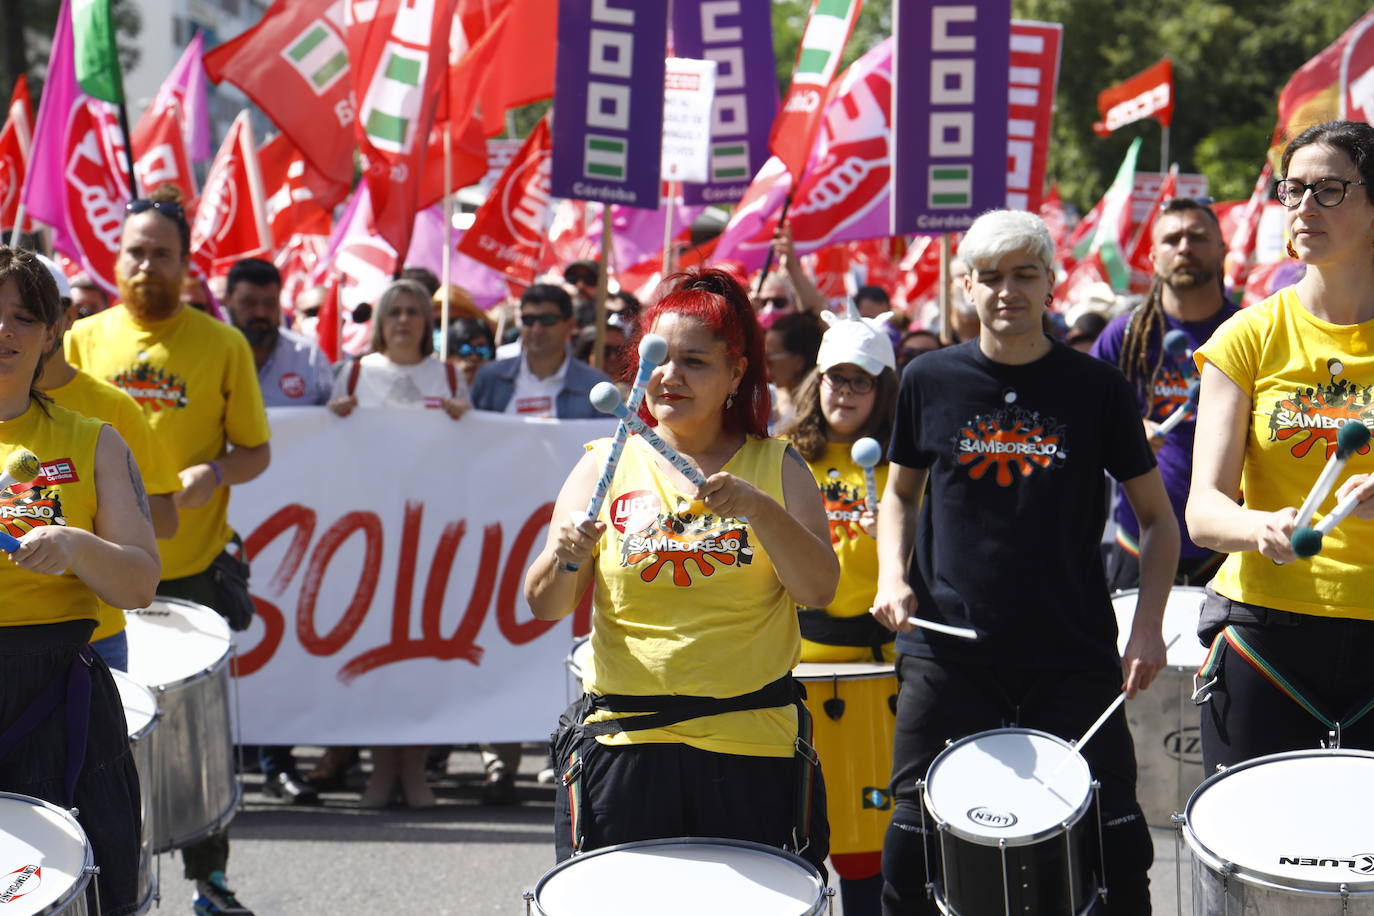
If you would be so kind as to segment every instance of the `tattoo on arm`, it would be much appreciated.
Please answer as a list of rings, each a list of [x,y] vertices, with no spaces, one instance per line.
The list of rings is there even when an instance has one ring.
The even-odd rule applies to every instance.
[[[138,508],[145,519],[151,523],[152,517],[148,499],[139,468],[131,452],[126,451],[126,456],[131,485],[133,490]]]
[[[812,474],[810,467],[805,460],[794,446],[790,445],[786,448],[786,455],[796,461],[808,474]]]

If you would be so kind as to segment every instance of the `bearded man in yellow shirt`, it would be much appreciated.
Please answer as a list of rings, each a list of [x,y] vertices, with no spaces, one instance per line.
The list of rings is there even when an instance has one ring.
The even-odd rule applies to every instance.
[[[122,304],[76,323],[66,338],[66,355],[71,364],[126,391],[145,410],[155,441],[178,473],[182,487],[175,495],[180,524],[174,537],[158,540],[164,576],[157,594],[187,599],[220,611],[235,629],[245,629],[252,614],[241,542],[226,522],[230,486],[257,478],[270,464],[269,429],[251,350],[240,331],[180,302],[180,290],[189,264],[189,226],[174,188],[166,187],[128,205],[115,269]],[[222,829],[182,851],[186,878],[197,882],[194,911],[202,916],[252,916],[227,887],[228,833]]]

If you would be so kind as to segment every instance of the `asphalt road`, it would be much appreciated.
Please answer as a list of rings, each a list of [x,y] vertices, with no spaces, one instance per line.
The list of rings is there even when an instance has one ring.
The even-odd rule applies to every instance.
[[[525,756],[518,785],[520,804],[514,807],[484,807],[480,802],[480,762],[475,752],[457,749],[449,758],[447,775],[434,782],[439,804],[435,809],[367,811],[356,806],[365,775],[355,770],[349,792],[326,794],[318,807],[294,807],[260,794],[261,776],[245,775],[245,806],[231,826],[232,847],[229,876],[243,903],[262,916],[371,916],[378,914],[523,915],[522,891],[530,888],[553,863],[552,828],[553,788],[535,781],[541,758],[533,752]],[[1155,829],[1156,864],[1152,874],[1156,914],[1176,915],[1173,831]],[[162,857],[162,905],[154,913],[190,913],[194,886],[181,877],[181,862],[174,856]],[[318,749],[302,749],[307,769]]]

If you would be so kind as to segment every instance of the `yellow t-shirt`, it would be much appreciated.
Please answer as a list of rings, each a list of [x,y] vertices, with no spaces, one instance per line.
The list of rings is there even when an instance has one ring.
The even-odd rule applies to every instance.
[[[1210,361],[1252,398],[1252,411],[1241,482],[1246,507],[1266,512],[1301,505],[1336,446],[1339,425],[1354,419],[1374,428],[1374,406],[1370,393],[1374,384],[1374,321],[1348,326],[1330,324],[1315,317],[1302,304],[1294,287],[1289,287],[1228,319],[1195,355],[1200,367]],[[1351,516],[1324,537],[1320,555],[1279,566],[1254,550],[1229,555],[1210,585],[1221,594],[1233,600],[1291,612],[1374,620],[1374,522]],[[1334,490],[1350,475],[1374,471],[1374,451],[1368,446],[1350,458]],[[1314,523],[1335,506],[1334,494],[1317,507]]]
[[[144,409],[157,443],[174,472],[224,456],[229,446],[256,447],[268,441],[270,433],[251,350],[240,331],[190,307],[182,307],[169,319],[145,324],[136,320],[124,306],[117,306],[77,322],[66,336],[66,354],[70,363],[124,390]],[[173,539],[158,541],[165,580],[203,572],[233,535],[226,519],[230,488],[219,487],[205,507],[180,511],[178,532]]]
[[[146,491],[150,494],[170,494],[182,489],[179,477],[166,463],[163,450],[153,448],[151,430],[142,410],[134,400],[122,391],[78,369],[76,375],[68,383],[45,392],[57,404],[84,416],[101,420],[113,426],[125,441],[140,469]],[[92,637],[92,642],[114,635],[125,628],[125,616],[122,610],[100,601],[99,610],[99,623]]]
[[[32,485],[17,484],[0,491],[0,529],[17,538],[37,527],[56,524],[93,532],[97,503],[95,461],[98,439],[104,424],[55,405],[39,406],[31,401],[27,410],[17,418],[0,422],[0,467],[15,450],[26,449],[38,457],[44,472]],[[7,560],[0,560],[0,626],[38,625],[97,618],[98,598],[70,569],[58,577],[28,571]]]
[[[668,694],[725,698],[756,691],[790,671],[798,663],[800,638],[793,601],[779,582],[768,554],[745,521],[714,517],[689,493],[682,493],[659,464],[654,451],[637,436],[629,438],[598,518],[608,526],[596,553],[595,616],[591,645],[595,661],[586,674],[584,689],[593,694],[663,695]],[[665,728],[626,732],[598,739],[614,745],[679,742],[710,752],[771,757],[792,757],[797,730],[795,708],[788,706],[696,718]],[[723,468],[782,502],[782,465],[786,442],[750,438]],[[589,445],[600,460],[611,443],[603,438]],[[589,722],[613,717],[611,713],[596,713]]]
[[[878,567],[876,540],[863,532],[858,523],[860,514],[866,507],[866,486],[863,469],[852,461],[850,444],[828,443],[820,456],[808,464],[822,494],[828,519],[830,538],[841,567],[841,575],[834,599],[825,610],[831,617],[846,618],[869,614],[875,596]],[[849,662],[872,661],[872,650],[867,647],[826,645],[803,639],[801,657],[802,662]],[[874,495],[875,502],[886,483],[888,467],[886,461],[874,468],[877,491]],[[885,651],[889,661],[896,654],[890,642]]]

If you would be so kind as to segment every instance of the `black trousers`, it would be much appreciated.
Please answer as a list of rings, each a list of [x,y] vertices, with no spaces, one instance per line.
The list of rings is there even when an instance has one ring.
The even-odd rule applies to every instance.
[[[1233,623],[1243,640],[1331,718],[1341,722],[1374,698],[1374,622],[1279,613],[1263,624]],[[1208,687],[1209,699],[1199,707],[1205,773],[1214,773],[1217,765],[1229,765],[1267,754],[1318,747],[1331,739],[1331,729],[1264,677],[1245,659],[1224,643],[1216,683]],[[1339,738],[1341,747],[1374,750],[1374,711],[1352,725],[1343,725]]]
[[[795,759],[713,753],[675,742],[609,747],[585,737],[577,745],[583,763],[580,780],[580,820],[584,851],[635,841],[688,836],[713,837],[751,841],[780,848],[789,845],[793,827],[797,764]],[[824,784],[818,768],[813,786],[810,843],[800,854],[826,874],[824,860],[830,850]],[[560,783],[556,791],[555,834],[557,861],[565,860],[573,853],[569,793]]]
[[[0,790],[36,797],[64,808],[79,808],[78,819],[89,838],[100,873],[96,881],[103,913],[110,916],[132,913],[137,905],[140,825],[140,789],[128,740],[126,721],[117,688],[104,662],[96,655],[91,672],[91,699],[86,753],[73,798],[66,798],[65,777],[68,746],[65,703],[59,705],[50,716],[0,760]],[[19,718],[46,684],[55,677],[63,677],[94,629],[93,620],[46,625],[0,628],[0,733]]]
[[[897,664],[899,687],[893,757],[894,810],[883,848],[883,911],[886,916],[938,913],[926,890],[927,875],[922,859],[928,842],[933,870],[939,874],[938,840],[933,827],[923,843],[921,803],[915,782],[925,778],[931,763],[949,741],[990,729],[1014,726],[1037,729],[1076,741],[1120,692],[1120,671],[1025,671],[990,665],[958,664],[900,654]],[[1119,709],[1082,750],[1094,778],[1101,782],[1100,798],[1109,906],[1102,911],[1111,914],[1150,914],[1148,870],[1154,859],[1149,831],[1135,797],[1136,760],[1124,713]]]

